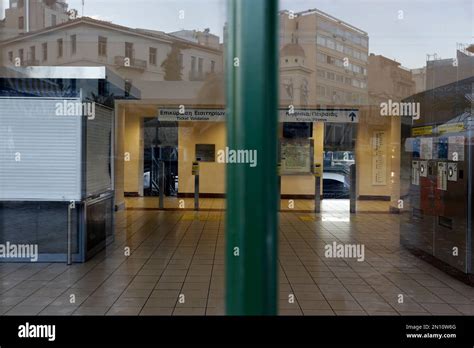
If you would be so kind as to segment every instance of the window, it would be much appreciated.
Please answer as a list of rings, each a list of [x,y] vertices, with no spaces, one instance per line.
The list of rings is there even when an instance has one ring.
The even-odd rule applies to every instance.
[[[331,80],[335,80],[335,74],[332,72],[327,72],[326,77],[327,79]]]
[[[192,56],[191,59],[191,71],[193,74],[196,70],[196,57]]]
[[[335,60],[334,57],[328,56],[327,57],[326,63],[329,64],[333,65],[335,64]]]
[[[51,26],[56,26],[57,24],[57,18],[55,14],[52,14],[51,17]]]
[[[72,35],[71,38],[71,53],[72,55],[76,54],[77,48],[77,39],[76,35]]]
[[[201,77],[203,73],[203,64],[204,62],[203,58],[199,58],[198,61],[198,72]]]
[[[157,49],[152,47],[150,47],[149,50],[149,64],[153,65],[157,65]]]
[[[24,51],[23,49],[19,49],[19,55],[20,63],[21,65],[25,64],[23,62],[24,55]]]
[[[317,76],[320,77],[325,78],[325,71],[320,69],[318,69],[317,72]]]
[[[42,60],[45,61],[48,59],[48,54],[47,43],[43,43],[42,46]]]
[[[13,53],[14,52],[10,51],[8,53],[8,60],[11,62],[13,62]]]
[[[182,53],[180,53],[179,56],[179,65],[182,69],[184,66],[184,58]]]
[[[58,39],[57,42],[57,56],[58,58],[63,56],[63,39]]]
[[[339,43],[336,43],[336,50],[340,52],[343,52],[343,45]]]
[[[326,55],[321,53],[316,53],[316,60],[320,62],[326,62]]]
[[[344,82],[344,77],[341,75],[336,75],[336,81],[342,83]]]
[[[325,38],[319,35],[317,35],[317,44],[320,45],[324,46],[326,45],[326,41]]]
[[[107,56],[107,38],[100,36],[99,35],[98,42],[98,55],[101,56]]]
[[[326,90],[324,86],[319,86],[318,84],[317,89],[317,95],[323,97],[325,97],[325,94]]]
[[[345,84],[351,85],[352,84],[351,79],[352,78],[345,77],[344,81],[345,79]]]
[[[133,43],[129,42],[125,42],[125,56],[126,58],[130,58],[132,60],[134,58],[134,54]]]
[[[36,48],[35,46],[31,46],[30,49],[29,53],[30,55],[30,61],[33,62],[36,60]]]
[[[330,48],[331,49],[335,49],[335,44],[334,40],[328,39],[326,39],[326,47]]]
[[[24,28],[24,17],[22,16],[20,16],[18,20],[18,29],[23,30]]]
[[[215,61],[211,60],[211,73],[214,73],[215,71]]]

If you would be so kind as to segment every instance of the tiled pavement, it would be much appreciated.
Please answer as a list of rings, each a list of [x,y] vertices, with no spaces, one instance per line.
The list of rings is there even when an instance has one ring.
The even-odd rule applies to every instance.
[[[129,210],[117,213],[117,227],[116,240],[108,249],[84,264],[75,264],[69,267],[64,264],[0,264],[0,314],[12,315],[224,315],[224,212],[210,211],[197,213],[173,211]],[[280,213],[280,273],[280,315],[396,315],[435,314],[474,315],[474,289],[454,279],[408,253],[399,246],[398,215],[364,213],[353,215],[338,211],[321,215],[294,213]],[[341,243],[363,243],[365,247],[365,262],[359,262],[354,259],[327,259],[324,254],[324,246],[334,241]],[[125,247],[131,248],[131,256],[125,256]],[[403,295],[403,303],[399,303],[399,295]],[[294,295],[295,301],[288,300]]]

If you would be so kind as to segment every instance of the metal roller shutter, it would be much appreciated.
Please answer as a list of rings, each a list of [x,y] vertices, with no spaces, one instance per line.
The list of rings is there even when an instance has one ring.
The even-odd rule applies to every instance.
[[[56,115],[56,103],[63,103],[63,99],[21,98],[0,98],[0,200],[33,200],[56,201],[81,200],[81,117]],[[75,99],[67,101],[76,102],[81,102]]]
[[[87,120],[87,167],[86,172],[87,184],[87,195],[88,197],[102,193],[106,191],[112,190],[112,170],[111,155],[112,147],[113,111],[105,107],[95,104],[95,118]]]

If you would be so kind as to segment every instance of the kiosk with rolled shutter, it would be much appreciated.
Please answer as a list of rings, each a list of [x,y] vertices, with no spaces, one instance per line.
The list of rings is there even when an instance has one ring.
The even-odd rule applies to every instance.
[[[125,92],[120,87],[120,80],[104,67],[32,67],[3,70],[0,80],[0,244],[12,246],[37,246],[38,261],[53,262],[83,262],[104,248],[114,238],[114,179],[113,175],[114,121],[113,98],[125,98]],[[31,261],[17,256],[0,258],[0,262]]]

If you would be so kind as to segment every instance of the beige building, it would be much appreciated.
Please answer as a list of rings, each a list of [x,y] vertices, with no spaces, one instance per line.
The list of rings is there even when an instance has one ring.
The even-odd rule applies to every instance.
[[[77,17],[77,11],[73,10],[69,11],[67,1],[49,0],[9,0],[9,6],[5,12],[5,16],[4,20],[0,21],[0,41],[9,38],[15,37],[28,32],[40,30],[51,26],[55,26]]]
[[[82,17],[53,26],[23,34],[0,42],[2,64],[6,66],[56,66],[60,65],[93,66],[106,66],[133,85],[142,91],[142,97],[152,96],[155,91],[150,91],[148,87],[149,82],[164,80],[164,71],[161,65],[174,45],[180,45],[180,59],[182,66],[182,81],[203,81],[207,75],[222,71],[222,50],[218,47],[210,47],[161,32],[141,29],[134,29],[86,17]]]
[[[426,65],[425,67],[414,69],[411,70],[412,74],[413,81],[415,82],[415,94],[418,93],[422,92],[426,90]]]
[[[285,11],[280,12],[280,47],[290,43],[298,44],[303,48],[306,59],[306,66],[314,72],[309,79],[309,104],[356,105],[363,105],[367,103],[367,90],[368,34],[362,30],[321,11],[315,9],[296,13]]]

